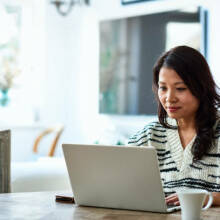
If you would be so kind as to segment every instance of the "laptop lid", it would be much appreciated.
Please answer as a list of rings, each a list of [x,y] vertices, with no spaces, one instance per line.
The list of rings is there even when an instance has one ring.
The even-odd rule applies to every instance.
[[[167,212],[167,208],[161,182],[156,150],[152,147],[140,147],[114,146],[92,145],[63,144],[63,150],[72,188],[76,203],[79,205],[101,207],[124,209],[158,212]]]

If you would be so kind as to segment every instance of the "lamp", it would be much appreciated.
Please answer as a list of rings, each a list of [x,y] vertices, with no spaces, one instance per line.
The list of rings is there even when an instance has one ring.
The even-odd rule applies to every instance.
[[[86,3],[84,4],[89,4],[89,0],[52,0],[51,3],[55,5],[57,10],[60,15],[64,16],[68,15],[71,11],[74,5],[77,4]]]

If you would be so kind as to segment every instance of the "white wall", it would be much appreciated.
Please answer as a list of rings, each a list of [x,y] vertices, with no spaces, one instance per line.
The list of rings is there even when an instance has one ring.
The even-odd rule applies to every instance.
[[[46,61],[47,65],[46,70],[46,94],[45,105],[43,115],[43,120],[48,124],[53,124],[59,122],[64,123],[65,127],[64,135],[62,136],[63,142],[79,142],[83,143],[88,141],[87,136],[89,127],[92,119],[96,118],[98,111],[98,62],[98,22],[95,15],[91,9],[85,6],[75,6],[70,14],[64,17],[58,14],[53,4],[47,4],[46,35],[46,50],[47,48]]]
[[[219,87],[220,85],[220,21],[220,1],[218,0],[210,0],[209,3],[207,3],[204,5],[208,8],[209,12],[209,36],[208,34],[209,42],[209,52],[208,50],[209,63],[211,68],[212,74],[213,74],[218,85]]]

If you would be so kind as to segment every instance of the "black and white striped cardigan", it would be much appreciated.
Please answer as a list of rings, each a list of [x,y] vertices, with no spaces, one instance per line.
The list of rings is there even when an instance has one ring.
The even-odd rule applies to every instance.
[[[162,182],[165,194],[169,195],[170,194],[175,192],[179,188],[196,188],[205,189],[211,192],[220,192],[220,122],[217,122],[215,128],[215,135],[216,143],[214,147],[200,160],[196,162],[193,162],[193,156],[191,152],[191,148],[195,138],[186,146],[185,151],[182,147],[178,131],[177,129],[169,129],[165,128],[158,122],[153,122],[146,126],[129,140],[128,144],[142,147],[147,146],[154,146],[157,151],[158,160]],[[169,123],[174,125],[175,124],[174,120],[170,120]]]

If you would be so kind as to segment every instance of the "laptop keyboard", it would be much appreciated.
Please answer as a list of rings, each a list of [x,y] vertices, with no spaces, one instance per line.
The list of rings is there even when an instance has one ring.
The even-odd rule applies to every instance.
[[[167,208],[174,208],[180,206],[178,205],[169,204],[169,206],[167,203]]]

